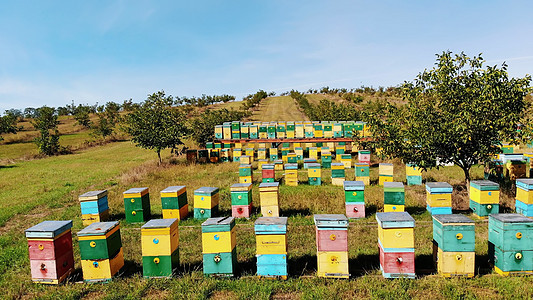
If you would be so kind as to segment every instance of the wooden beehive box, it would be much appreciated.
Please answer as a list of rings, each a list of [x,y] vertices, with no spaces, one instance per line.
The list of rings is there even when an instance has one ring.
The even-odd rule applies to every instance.
[[[385,182],[383,190],[384,190],[384,212],[403,212],[405,205],[405,189],[403,183],[399,182]]]
[[[528,217],[533,217],[533,179],[516,179],[516,198],[515,205],[517,213],[521,214]]]
[[[237,265],[236,240],[236,236],[235,219],[232,217],[220,217],[216,218],[210,218],[201,224],[202,232],[203,271],[205,275],[214,276],[234,276]]]
[[[171,277],[176,269],[179,267],[179,242],[178,219],[154,219],[149,221],[141,227],[142,263],[143,261],[143,276],[146,278]]]
[[[499,199],[500,195],[499,188],[499,184],[486,180],[474,180],[470,182],[470,207],[476,216],[481,217],[486,217],[490,214],[499,212]]]
[[[176,218],[179,220],[185,219],[188,215],[188,208],[189,208],[187,199],[186,186],[171,186],[166,188],[160,192],[161,197],[162,209],[162,213],[163,219],[171,219]]]
[[[308,163],[308,180],[310,185],[321,185],[321,168],[320,164],[316,163]]]
[[[401,277],[408,278],[415,278],[415,270],[414,235],[414,219],[406,212],[387,212],[383,213],[376,213],[376,217],[378,224],[378,241],[380,260],[380,267],[385,278],[397,278]]]
[[[219,200],[220,198],[219,193],[219,189],[215,187],[202,187],[195,190],[194,193],[194,219],[205,219],[214,217],[218,214],[219,208]]]
[[[287,230],[287,217],[259,217],[255,222],[254,228],[256,236],[257,275],[261,277],[287,279],[288,274],[287,253],[287,240],[286,236]]]
[[[262,182],[274,182],[275,180],[275,165],[273,164],[263,164],[262,169]]]
[[[87,192],[79,196],[82,218],[83,225],[87,226],[95,222],[99,222],[106,221],[109,216],[109,210],[107,194],[107,190],[102,190],[98,191],[93,191]]]
[[[345,215],[339,214],[315,214],[314,219],[316,227],[317,262],[318,269],[317,272],[317,277],[340,278],[349,278],[348,243],[348,219]]]
[[[426,202],[428,211],[432,214],[452,214],[452,197],[453,187],[449,184],[445,182],[426,182]]]
[[[279,182],[272,182],[270,183],[261,183],[259,186],[260,198],[261,208],[261,212],[262,216],[267,217],[279,217],[279,200],[278,196],[279,192]]]
[[[233,184],[230,188],[231,199],[232,209],[232,216],[235,218],[249,218],[251,214],[252,208],[252,183],[239,183],[237,184]]]
[[[149,188],[145,187],[140,188],[132,188],[124,192],[123,193],[124,202],[125,210],[125,217],[126,221],[130,223],[141,222],[145,222],[151,218],[150,200],[149,193]]]
[[[364,196],[365,184],[363,181],[344,181],[344,190],[345,198],[346,216],[349,218],[365,218],[365,200]]]

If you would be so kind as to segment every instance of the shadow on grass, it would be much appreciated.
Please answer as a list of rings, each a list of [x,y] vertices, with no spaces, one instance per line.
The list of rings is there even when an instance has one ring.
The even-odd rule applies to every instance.
[[[142,264],[138,262],[131,260],[124,260],[124,265],[120,272],[120,277],[128,278],[131,277],[136,274],[143,274],[143,271]]]
[[[17,167],[16,165],[10,165],[6,166],[0,165],[0,169],[9,169]]]
[[[374,254],[370,255],[366,254],[361,254],[354,258],[349,260],[349,270],[351,274],[351,277],[358,277],[363,276],[370,272],[380,269],[379,256],[378,254]]]
[[[365,214],[367,217],[376,214],[378,209],[376,205],[372,204],[371,205],[367,205],[365,208]]]
[[[415,256],[415,273],[419,276],[426,276],[431,274],[435,272],[434,263],[434,258],[433,254],[420,254]]]
[[[427,211],[425,207],[413,206],[406,206],[405,209],[405,211],[409,213],[411,215],[417,215],[425,213]]]
[[[121,221],[121,222],[125,220],[125,214],[123,213],[119,213],[117,214],[111,214],[109,217],[108,221]]]
[[[300,216],[309,216],[313,214],[309,208],[302,208],[300,209],[292,209],[280,210],[280,215],[283,216],[287,217]]]
[[[299,257],[289,259],[288,262],[289,271],[289,275],[295,277],[299,277],[305,275],[315,275],[317,268],[317,255],[304,255]]]

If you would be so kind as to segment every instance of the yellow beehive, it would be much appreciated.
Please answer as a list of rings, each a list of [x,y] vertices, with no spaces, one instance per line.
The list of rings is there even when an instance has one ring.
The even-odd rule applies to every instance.
[[[172,255],[179,245],[178,219],[169,226],[160,228],[153,228],[141,227],[141,236],[142,256],[168,256]],[[152,220],[148,222],[161,222],[170,221],[167,219],[162,219],[161,221],[157,220]]]
[[[287,243],[285,234],[256,234],[256,255],[271,254],[287,254]]]
[[[449,277],[458,275],[462,275],[466,277],[474,277],[475,267],[475,252],[446,252],[439,248],[437,254],[437,262],[438,260],[437,269],[438,273],[445,277]]]
[[[410,227],[400,228],[383,228],[380,226],[378,226],[378,236],[379,240],[384,248],[414,248],[414,228]]]
[[[237,142],[234,144],[234,148],[241,149],[243,148],[243,144],[241,142]]]
[[[257,167],[258,165],[258,170],[262,171],[260,170],[262,170],[262,166],[265,164],[268,164],[268,160],[266,159],[259,159],[258,162]]]
[[[257,152],[257,158],[258,160],[262,160],[267,158],[266,155],[266,149],[264,148],[259,148]]]
[[[318,259],[318,264],[317,277],[325,277],[329,274],[345,274],[345,276],[340,275],[335,278],[349,278],[349,274],[346,274],[346,270],[348,270],[348,251],[320,251],[317,253]]]
[[[236,228],[232,227],[230,231],[206,232],[202,232],[202,250],[203,254],[229,253],[232,252],[236,245]]]
[[[244,156],[241,156],[239,161],[240,161],[241,164],[251,164],[252,162],[251,156],[246,155],[242,155]]]
[[[397,204],[384,204],[384,212],[404,212],[405,210],[405,205]]]
[[[379,185],[382,186],[383,186],[385,182],[393,182],[393,176],[384,175],[380,175],[379,178]]]
[[[407,166],[406,164],[406,176],[422,176],[422,172],[420,168],[416,166]]]
[[[394,174],[393,168],[393,164],[389,163],[380,163],[379,166],[379,175],[384,175],[393,176]]]
[[[310,147],[309,150],[309,158],[319,159],[318,158],[318,149],[315,147]]]
[[[261,183],[259,186],[260,196],[261,212],[263,216],[267,217],[279,217],[279,199],[278,201],[279,183],[277,182],[270,183]]]
[[[370,185],[370,177],[368,176],[357,176],[355,180],[358,181],[363,181],[365,185],[366,187],[366,185]]]

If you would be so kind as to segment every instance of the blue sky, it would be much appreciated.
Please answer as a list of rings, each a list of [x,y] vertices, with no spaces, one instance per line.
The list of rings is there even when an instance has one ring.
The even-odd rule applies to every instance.
[[[72,101],[91,104],[132,99],[137,102],[144,100],[148,94],[160,90],[175,96],[198,96],[202,94],[232,94],[240,98],[259,89],[278,92],[294,89],[303,90],[324,87],[392,86],[413,78],[425,68],[431,68],[435,61],[435,54],[447,50],[475,55],[481,53],[491,66],[507,60],[511,76],[519,77],[533,73],[533,1],[251,1],[114,1],[0,1],[0,109],[66,105]]]

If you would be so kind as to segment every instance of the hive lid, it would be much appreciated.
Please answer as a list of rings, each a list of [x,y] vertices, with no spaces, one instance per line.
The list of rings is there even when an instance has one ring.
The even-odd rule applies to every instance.
[[[211,232],[215,232],[230,231],[235,225],[235,219],[232,217],[217,217],[215,218],[210,218],[201,224],[202,232],[203,233]]]
[[[78,197],[79,201],[97,200],[106,196],[107,196],[107,190],[98,190],[96,191],[90,191],[83,194]]]
[[[274,160],[274,164],[283,164],[283,160],[279,159],[278,160]]]
[[[314,217],[314,221],[316,226],[319,227],[327,227],[346,228],[348,225],[348,219],[345,215],[341,214],[315,214]]]
[[[404,184],[401,182],[384,182],[384,187],[385,191],[387,189],[404,189]]]
[[[462,214],[438,214],[432,216],[436,221],[442,224],[445,224],[452,225],[455,223],[470,223],[474,224],[476,222],[475,221]]]
[[[313,163],[317,161],[316,159],[312,158],[304,158],[304,163]]]
[[[446,192],[450,193],[453,191],[453,187],[448,183],[444,182],[427,182],[426,185],[426,190],[429,192],[442,192],[446,193]]]
[[[334,167],[340,167],[344,168],[344,164],[342,163],[331,163],[331,166]]]
[[[250,164],[242,164],[238,167],[241,168],[250,168],[253,166]]]
[[[273,164],[263,164],[262,167],[262,169],[274,169],[275,167],[275,165]]]
[[[168,228],[178,222],[178,218],[173,218],[169,219],[153,219],[149,221],[140,228],[142,229],[151,229],[164,228]]]
[[[230,191],[247,191],[251,190],[252,186],[252,183],[235,183],[237,184],[233,184],[230,188]]]
[[[193,192],[196,194],[196,193],[201,194],[212,194],[210,195],[217,193],[219,189],[215,187],[202,187],[197,189]]]
[[[533,179],[516,179],[516,186],[526,190],[533,190]]]
[[[499,190],[499,184],[488,180],[475,180],[470,182],[470,186],[475,188],[479,190]]]
[[[531,219],[520,214],[510,213],[504,213],[500,214],[490,214],[489,216],[489,220],[492,219],[496,220],[503,223],[533,223],[533,219]]]
[[[260,183],[259,187],[260,189],[262,188],[279,187],[279,182],[262,182],[264,183]]]
[[[132,188],[122,193],[125,194],[141,194],[148,191],[148,187],[143,187],[139,188]]]
[[[119,221],[113,221],[111,222],[99,222],[93,223],[86,227],[82,230],[78,232],[77,236],[87,236],[104,235],[119,225]]]
[[[259,217],[255,222],[256,230],[257,232],[257,226],[262,225],[265,227],[261,227],[262,231],[269,231],[273,230],[277,231],[286,226],[288,222],[288,218],[286,217]]]
[[[182,191],[180,190],[186,189],[186,186],[170,186],[159,192],[162,193],[176,193]]]
[[[376,213],[377,224],[382,228],[395,228],[414,227],[415,223],[414,219],[410,215],[409,213],[405,212],[380,212]]]
[[[380,163],[379,166],[393,166],[393,164],[391,163]]]
[[[320,164],[316,163],[309,163],[308,166],[308,168],[320,168],[321,166]]]
[[[43,238],[53,238],[72,228],[72,220],[68,220],[66,221],[44,221],[25,230],[25,234],[27,238],[34,238],[38,237]]]
[[[344,181],[343,186],[344,184],[344,190],[349,191],[360,191],[365,189],[365,186],[363,181]]]
[[[292,170],[297,170],[298,168],[298,164],[292,163],[287,163],[289,164],[285,164],[284,167],[285,169]]]
[[[355,166],[360,167],[369,167],[369,164],[367,163],[363,163],[357,162],[359,163],[355,163]]]

